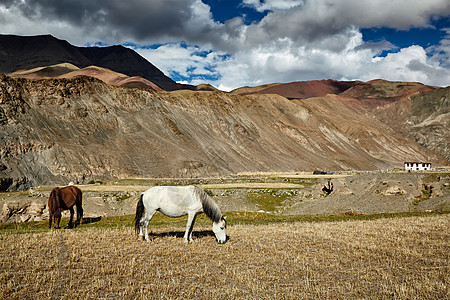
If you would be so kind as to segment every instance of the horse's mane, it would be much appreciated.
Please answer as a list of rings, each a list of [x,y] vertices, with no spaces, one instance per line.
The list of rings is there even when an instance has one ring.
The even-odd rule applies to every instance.
[[[212,221],[216,223],[220,221],[223,217],[223,216],[218,206],[208,195],[204,190],[196,186],[194,188],[194,192],[196,196],[200,199],[203,209],[203,211]]]

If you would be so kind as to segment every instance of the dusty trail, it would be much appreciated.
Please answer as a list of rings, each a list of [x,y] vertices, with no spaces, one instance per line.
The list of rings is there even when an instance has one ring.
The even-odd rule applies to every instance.
[[[65,242],[65,234],[56,234],[55,237],[57,237],[56,248],[57,253],[56,258],[57,258],[56,269],[57,273],[56,276],[55,281],[51,283],[52,288],[52,292],[51,299],[61,299],[64,295],[65,288],[68,284],[70,279],[68,267],[69,263],[69,249]]]

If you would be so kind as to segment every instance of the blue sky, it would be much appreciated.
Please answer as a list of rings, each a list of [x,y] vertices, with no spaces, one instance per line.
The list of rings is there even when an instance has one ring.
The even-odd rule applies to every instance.
[[[397,81],[416,81],[431,85],[450,86],[450,0],[429,0],[425,1],[407,0],[251,0],[116,0],[102,1],[80,0],[7,0],[0,3],[0,32],[4,34],[32,35],[39,34],[51,34],[78,46],[122,44],[135,50],[173,79],[180,82],[193,84],[208,83],[226,91],[243,86],[253,86],[267,83],[322,79],[351,80],[361,80],[366,81],[378,78]]]

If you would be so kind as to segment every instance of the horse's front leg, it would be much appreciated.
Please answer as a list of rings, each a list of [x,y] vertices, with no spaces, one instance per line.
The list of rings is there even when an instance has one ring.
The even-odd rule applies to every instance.
[[[193,227],[195,222],[196,216],[197,214],[193,212],[189,212],[188,214],[188,218],[186,226],[186,230],[184,236],[184,242],[187,244],[193,241],[192,236]]]
[[[55,213],[53,214],[54,216],[54,227],[55,229],[59,229],[61,227],[59,227],[61,216],[61,209],[57,209]]]
[[[51,211],[49,213],[49,227],[48,228],[50,229],[52,225],[52,223],[53,215]]]
[[[72,206],[71,208],[69,208],[70,213],[70,217],[69,222],[67,226],[67,228],[73,228],[73,224],[74,210]]]

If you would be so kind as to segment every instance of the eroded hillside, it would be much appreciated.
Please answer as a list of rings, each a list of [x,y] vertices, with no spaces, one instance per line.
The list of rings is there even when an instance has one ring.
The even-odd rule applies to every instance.
[[[450,87],[429,91],[415,94],[384,109],[378,111],[377,114],[381,119],[388,119],[390,115],[395,114],[397,118],[391,118],[397,123],[397,127],[406,135],[420,144],[450,160],[450,148],[449,144],[450,138]],[[404,109],[405,105],[409,109]]]
[[[351,108],[359,110],[361,114],[369,115],[384,123],[397,132],[413,140],[448,160],[450,156],[450,150],[448,142],[450,138],[450,119],[449,110],[450,88],[440,88],[426,85],[416,82],[399,82],[377,79],[366,82],[346,82],[330,80],[298,82],[283,84],[281,83],[250,88],[243,88],[232,91],[239,94],[270,93],[281,95],[289,99],[304,99],[316,97],[332,97]]]
[[[254,95],[244,96],[215,92],[196,92],[190,91],[160,92],[114,87],[92,78],[35,80],[17,79],[0,76],[0,152],[1,190],[14,190],[42,184],[52,184],[129,177],[181,177],[214,176],[247,171],[347,170],[351,169],[368,170],[401,167],[403,162],[412,160],[446,163],[431,151],[404,137],[383,123],[344,104],[333,96],[292,101],[277,95]]]

